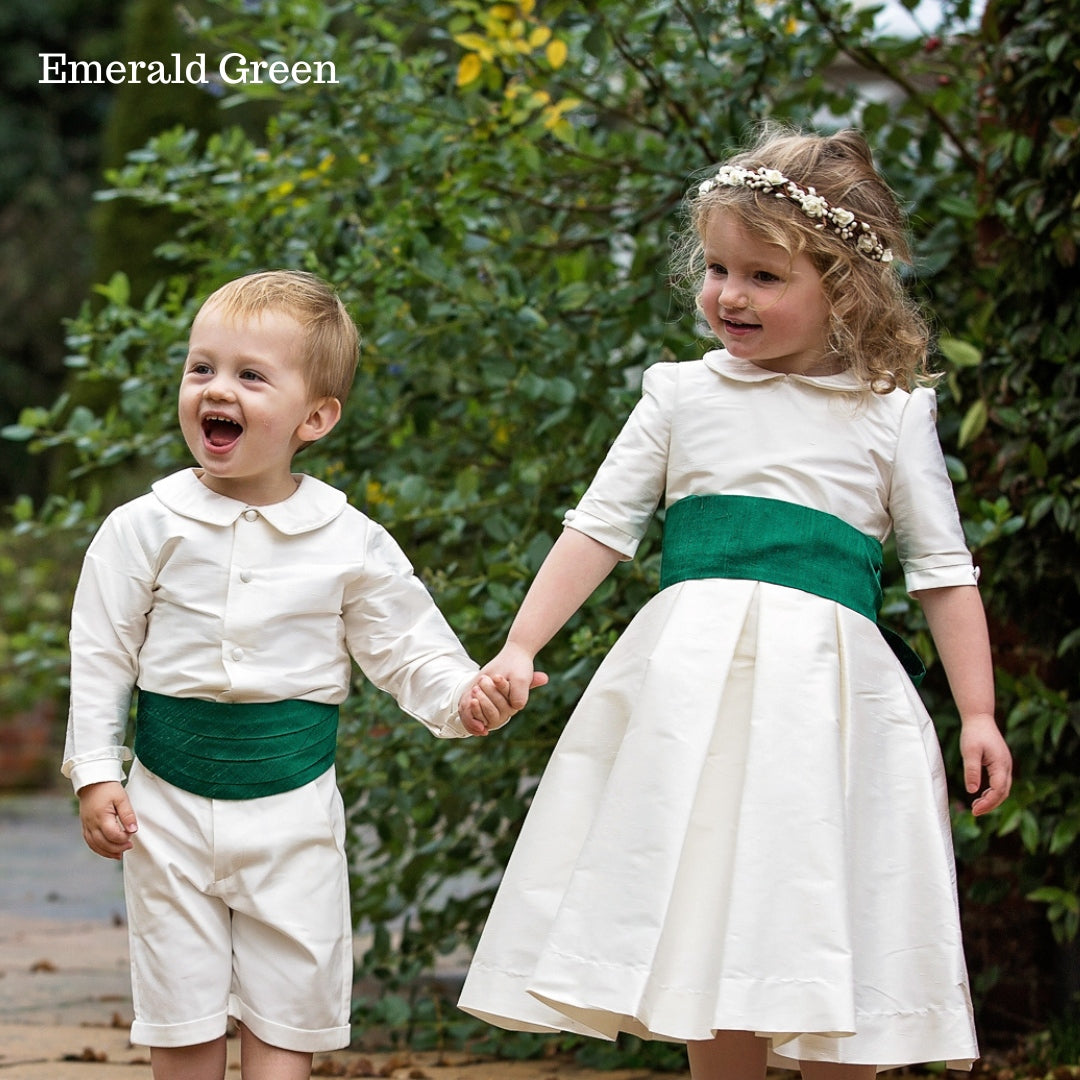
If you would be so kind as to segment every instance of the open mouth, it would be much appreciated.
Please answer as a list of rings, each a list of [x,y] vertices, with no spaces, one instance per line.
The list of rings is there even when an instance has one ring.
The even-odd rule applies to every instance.
[[[728,319],[722,319],[725,328],[733,332],[737,332],[751,330],[759,328],[760,324],[754,324]]]
[[[224,416],[208,415],[202,418],[202,428],[206,442],[212,447],[219,449],[224,449],[233,445],[239,438],[243,431],[243,427],[238,423]]]

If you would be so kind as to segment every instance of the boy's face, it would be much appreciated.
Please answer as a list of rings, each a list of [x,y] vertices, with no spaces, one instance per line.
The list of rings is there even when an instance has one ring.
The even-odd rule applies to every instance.
[[[267,505],[290,497],[297,485],[291,474],[291,460],[299,447],[328,433],[340,416],[340,404],[333,398],[311,399],[300,365],[303,345],[303,329],[292,316],[268,309],[259,318],[228,320],[212,306],[203,308],[193,323],[179,394],[179,419],[186,444],[203,470],[202,481],[214,491],[252,505]]]

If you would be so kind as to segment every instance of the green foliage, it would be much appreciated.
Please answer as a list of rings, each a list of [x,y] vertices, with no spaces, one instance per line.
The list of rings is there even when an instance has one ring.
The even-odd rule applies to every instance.
[[[144,76],[138,81],[127,81],[115,87],[102,137],[102,163],[105,170],[122,166],[129,152],[136,151],[152,136],[178,126],[189,131],[189,146],[227,123],[219,105],[223,90],[214,82],[206,85],[151,82]],[[171,208],[104,200],[93,215],[95,272],[98,280],[107,280],[120,271],[128,276],[136,295],[142,297],[169,268],[155,255],[156,247],[170,238],[176,222]],[[205,51],[208,43],[199,35],[199,17],[208,9],[203,0],[190,0],[181,6],[170,0],[130,0],[124,11],[122,48],[109,58],[125,61],[162,61],[171,72],[175,53],[186,63],[196,52]],[[231,115],[232,123],[253,125],[265,111],[254,102]]]
[[[871,9],[846,3],[685,5],[677,0],[490,4],[475,0],[325,5],[306,0],[253,6],[223,2],[203,29],[214,45],[336,63],[340,86],[243,87],[274,110],[258,139],[230,126],[204,141],[181,127],[159,132],[109,177],[108,199],[172,212],[176,230],[157,254],[191,270],[133,304],[123,277],[114,277],[69,326],[69,366],[77,386],[102,386],[101,406],[31,408],[8,433],[39,448],[71,451],[82,488],[104,492],[82,515],[88,526],[140,476],[184,461],[174,414],[176,371],[194,304],[222,280],[269,265],[311,269],[337,282],[364,335],[360,372],[345,418],[327,442],[306,450],[300,467],[329,479],[397,535],[472,652],[482,659],[496,649],[532,575],[636,397],[642,367],[661,359],[689,359],[701,350],[689,303],[667,280],[669,242],[690,177],[715,162],[764,117],[829,127],[853,120],[865,129],[891,182],[910,199],[918,244],[917,287],[941,314],[946,384],[941,423],[955,477],[1008,661],[1002,680],[1004,714],[1021,766],[1016,799],[987,826],[957,815],[960,852],[974,860],[1001,834],[1021,836],[1028,892],[1048,907],[1063,938],[1075,934],[1080,869],[1070,855],[1079,749],[1069,607],[1076,595],[1076,301],[1065,288],[1075,221],[1077,88],[1035,107],[1048,78],[1077,79],[1063,5],[992,3],[982,32],[969,31],[967,3],[946,4],[947,25],[932,38],[876,34]],[[339,768],[355,837],[355,916],[372,941],[364,970],[402,986],[475,937],[553,741],[593,668],[656,583],[656,535],[649,535],[638,558],[607,581],[541,658],[553,679],[508,730],[489,739],[439,745],[370,687],[358,686],[344,728]],[[956,723],[932,674],[927,691],[940,710],[954,777]],[[403,992],[383,1010],[419,1023],[426,1008]],[[436,1012],[425,1021],[441,1034],[451,1022]],[[992,94],[974,92],[980,65]],[[892,614],[911,609],[892,588]]]
[[[983,24],[984,69],[979,90],[978,132],[981,158],[974,212],[976,241],[964,291],[957,293],[950,329],[973,347],[949,380],[971,479],[961,490],[963,511],[976,521],[996,517],[1011,524],[995,535],[977,536],[999,665],[999,702],[1018,770],[1013,797],[993,823],[998,835],[1018,834],[1022,843],[1021,886],[1032,899],[1045,905],[1057,938],[1072,941],[1080,928],[1080,862],[1075,841],[1080,825],[1075,809],[1080,788],[1080,719],[1076,615],[1080,576],[1076,555],[1080,529],[1080,406],[1077,383],[1080,353],[1080,302],[1075,287],[1080,217],[1080,46],[1066,29],[1077,14],[1076,4],[1003,0],[989,5]]]
[[[55,701],[63,692],[67,655],[66,624],[75,577],[70,571],[71,538],[62,534],[51,537],[46,551],[41,551],[37,539],[14,532],[0,536],[0,668],[0,715],[7,717],[30,710],[42,701]],[[16,515],[33,513],[25,501],[16,505]]]
[[[92,279],[90,237],[86,223],[94,185],[99,181],[98,135],[107,107],[110,88],[98,85],[64,85],[43,83],[41,53],[66,52],[93,60],[114,52],[118,40],[116,4],[106,0],[6,0],[0,7],[0,212],[0,425],[13,421],[24,404],[52,399],[63,381],[61,318],[77,308]],[[27,456],[22,446],[0,444],[0,498],[5,504],[21,492],[41,493],[46,484],[44,461]]]

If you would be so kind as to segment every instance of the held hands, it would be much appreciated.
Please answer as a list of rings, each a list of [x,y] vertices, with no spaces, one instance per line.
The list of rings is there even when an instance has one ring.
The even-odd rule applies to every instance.
[[[106,858],[120,859],[125,851],[134,847],[131,837],[137,830],[137,821],[123,785],[117,781],[92,784],[80,789],[78,795],[84,840],[94,852]]]
[[[534,671],[532,656],[524,649],[508,643],[494,659],[484,667],[478,679],[463,696],[459,704],[459,713],[466,730],[473,735],[484,735],[505,725],[514,714],[525,707],[531,690],[546,684],[549,678],[545,673]]]
[[[964,719],[961,730],[960,747],[964,765],[965,787],[969,794],[977,796],[972,805],[973,812],[977,817],[996,808],[1004,802],[1011,788],[1012,770],[1011,754],[992,716],[981,714]]]

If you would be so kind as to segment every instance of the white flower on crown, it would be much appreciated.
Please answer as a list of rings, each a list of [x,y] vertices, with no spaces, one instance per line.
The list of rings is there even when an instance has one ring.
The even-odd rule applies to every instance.
[[[724,166],[720,168],[715,177],[715,182],[723,186],[729,186],[736,187],[744,184],[746,178],[750,175],[747,171],[735,166]]]
[[[885,247],[867,223],[858,221],[854,213],[844,208],[833,206],[811,186],[804,188],[788,178],[779,170],[762,167],[752,170],[733,165],[720,166],[714,177],[703,180],[697,187],[697,195],[706,195],[718,186],[733,187],[746,187],[752,190],[771,189],[775,197],[788,199],[796,203],[807,217],[817,221],[816,229],[824,229],[827,223],[843,241],[852,242],[859,253],[872,260],[887,263],[893,260],[892,250]],[[856,238],[854,225],[863,230]]]

